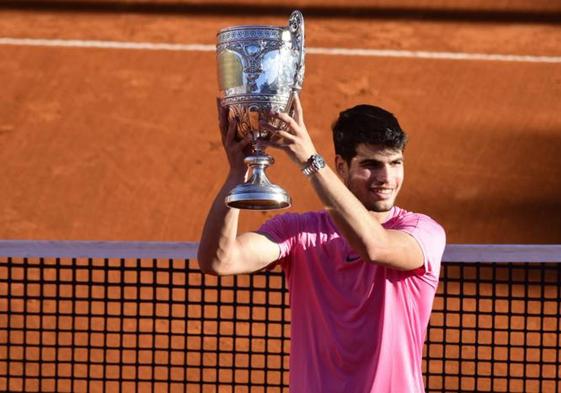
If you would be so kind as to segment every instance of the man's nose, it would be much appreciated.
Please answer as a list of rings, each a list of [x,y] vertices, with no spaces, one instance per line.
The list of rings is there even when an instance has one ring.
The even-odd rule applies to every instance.
[[[382,165],[375,171],[374,175],[376,182],[382,184],[387,183],[390,177],[390,169],[388,165]]]

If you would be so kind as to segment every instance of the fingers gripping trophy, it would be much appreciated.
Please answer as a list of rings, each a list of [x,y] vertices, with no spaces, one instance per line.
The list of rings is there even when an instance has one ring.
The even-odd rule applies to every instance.
[[[265,169],[274,163],[274,159],[264,152],[268,142],[276,137],[271,129],[284,127],[279,120],[270,114],[276,112],[289,112],[296,94],[301,90],[304,76],[304,22],[302,12],[294,11],[290,16],[288,26],[284,27],[268,26],[236,26],[220,30],[217,35],[217,54],[218,76],[220,93],[219,102],[228,112],[228,120],[236,122],[237,139],[250,138],[251,154],[245,158],[244,162],[251,170],[251,175],[247,181],[234,187],[227,196],[225,201],[228,206],[241,209],[268,210],[285,208],[291,206],[291,198],[283,188],[270,182],[265,173]]]

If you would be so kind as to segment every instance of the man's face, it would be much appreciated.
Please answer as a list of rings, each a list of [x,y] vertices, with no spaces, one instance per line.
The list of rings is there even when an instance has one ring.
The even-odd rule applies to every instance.
[[[404,161],[402,151],[387,148],[382,146],[366,144],[358,144],[356,151],[356,155],[349,164],[339,156],[336,157],[336,163],[337,171],[348,188],[364,205],[368,210],[376,212],[386,212],[392,209],[404,179]]]

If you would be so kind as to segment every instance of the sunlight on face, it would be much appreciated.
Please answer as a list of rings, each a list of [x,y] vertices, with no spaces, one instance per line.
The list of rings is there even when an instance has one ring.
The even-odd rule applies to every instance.
[[[395,200],[401,188],[404,178],[404,160],[402,151],[387,148],[382,146],[375,145],[359,144],[356,150],[357,153],[348,166],[345,161],[346,170],[339,171],[343,181],[349,189],[364,205],[369,210],[376,212],[387,212],[394,206]]]

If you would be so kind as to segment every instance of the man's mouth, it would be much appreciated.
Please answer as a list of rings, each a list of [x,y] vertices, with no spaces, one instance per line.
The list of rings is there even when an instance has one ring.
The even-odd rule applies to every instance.
[[[393,193],[393,188],[381,187],[371,187],[370,190],[377,195],[384,198],[390,197]]]

